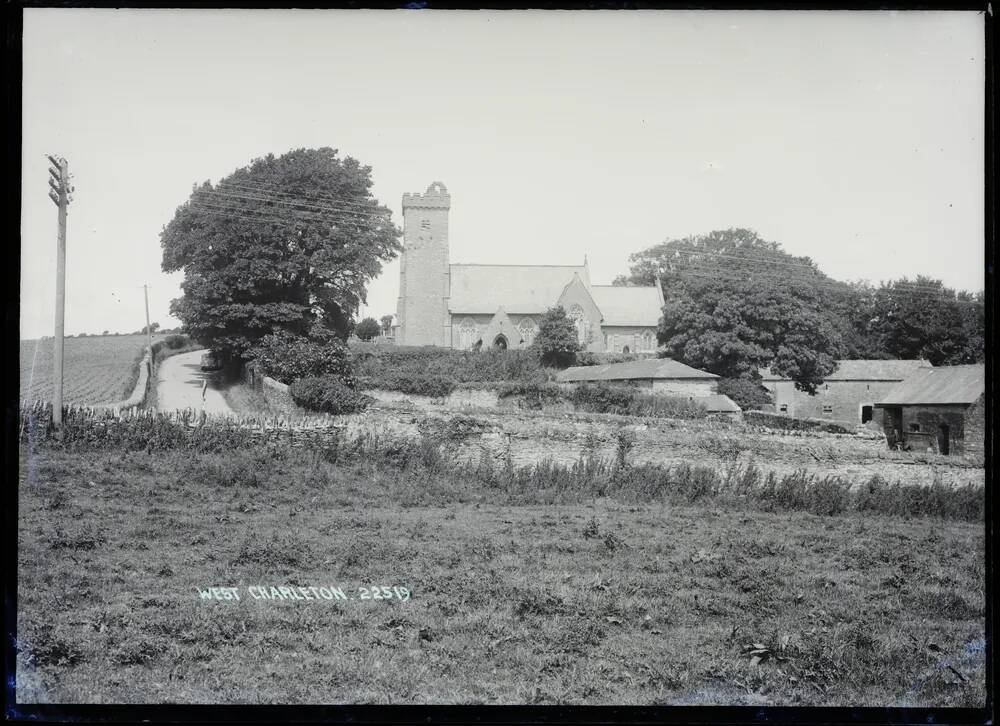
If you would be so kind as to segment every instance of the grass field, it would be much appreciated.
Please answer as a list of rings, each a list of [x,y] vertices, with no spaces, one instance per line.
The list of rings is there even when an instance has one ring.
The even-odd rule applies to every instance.
[[[91,336],[80,338],[66,338],[64,342],[64,385],[63,400],[65,404],[94,405],[118,402],[128,397],[135,380],[133,371],[137,359],[148,342],[145,335],[123,335],[119,336]],[[20,399],[31,400],[40,399],[50,401],[53,393],[53,359],[54,341],[50,338],[42,340],[21,340],[19,353],[20,365]],[[154,343],[163,337],[153,334]]]
[[[984,703],[984,524],[858,514],[830,517],[802,513],[746,512],[707,504],[684,506],[589,497],[561,504],[524,503],[475,480],[440,476],[415,465],[401,470],[377,461],[333,465],[312,452],[277,450],[239,454],[63,452],[41,449],[20,465],[18,576],[19,701],[65,702],[294,703],[556,703],[978,706]],[[247,586],[329,586],[341,587],[348,600],[255,600]],[[359,599],[361,586],[403,586],[413,593],[409,601]],[[237,586],[241,601],[200,599],[198,588]]]

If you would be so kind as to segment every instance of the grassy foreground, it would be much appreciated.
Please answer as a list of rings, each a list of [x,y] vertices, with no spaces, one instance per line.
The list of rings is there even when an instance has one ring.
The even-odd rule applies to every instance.
[[[461,484],[417,467],[401,469],[370,463],[329,463],[311,452],[278,450],[231,454],[62,452],[44,448],[21,456],[19,497],[18,694],[19,702],[326,703],[552,703],[980,706],[984,703],[984,537],[983,524],[870,515],[818,516],[802,512],[744,512],[707,503],[679,506],[599,498],[559,504],[514,503],[479,482]],[[331,586],[341,587],[348,600],[258,600],[248,597],[248,586]],[[411,599],[361,600],[359,587],[406,586]],[[237,587],[241,600],[200,599],[198,588]]]

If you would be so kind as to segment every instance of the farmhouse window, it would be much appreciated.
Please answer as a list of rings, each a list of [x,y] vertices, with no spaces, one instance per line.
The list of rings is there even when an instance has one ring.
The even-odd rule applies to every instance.
[[[787,413],[788,409],[788,405],[786,404],[781,404],[779,407],[779,412],[783,413]]]
[[[822,410],[823,414],[828,414],[833,412],[833,408],[832,405],[823,405]]]
[[[913,423],[909,424],[909,430],[912,432],[919,432],[920,430],[920,424],[918,423]]]

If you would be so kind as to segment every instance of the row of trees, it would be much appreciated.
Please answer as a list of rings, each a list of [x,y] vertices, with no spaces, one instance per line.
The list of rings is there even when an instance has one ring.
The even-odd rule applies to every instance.
[[[935,365],[981,362],[985,354],[983,293],[955,292],[932,278],[902,279],[880,284],[838,282],[825,275],[810,258],[790,256],[775,242],[765,241],[750,229],[732,229],[701,236],[670,240],[631,256],[631,274],[614,281],[618,284],[662,284],[666,301],[657,336],[667,355],[685,363],[730,379],[754,380],[764,366],[795,380],[800,389],[813,392],[821,379],[833,371],[837,359],[925,359]]]
[[[329,147],[257,159],[218,182],[198,185],[161,234],[164,272],[184,270],[183,293],[170,307],[191,337],[208,342],[223,358],[239,362],[263,358],[276,362],[294,354],[318,362],[329,360],[331,373],[341,370],[345,342],[352,333],[367,341],[391,329],[392,316],[352,323],[371,279],[400,251],[401,232],[390,220],[390,211],[371,196],[371,169]],[[924,358],[937,365],[979,361],[984,357],[984,314],[982,293],[955,292],[934,279],[899,280],[875,286],[864,283],[848,284],[828,278],[809,258],[793,256],[748,229],[732,229],[701,236],[670,240],[631,256],[631,272],[616,284],[662,284],[666,300],[657,336],[668,356],[736,382],[752,383],[764,366],[794,379],[801,389],[812,391],[842,358]],[[550,365],[568,365],[578,350],[574,328],[556,308],[539,325],[540,352]]]

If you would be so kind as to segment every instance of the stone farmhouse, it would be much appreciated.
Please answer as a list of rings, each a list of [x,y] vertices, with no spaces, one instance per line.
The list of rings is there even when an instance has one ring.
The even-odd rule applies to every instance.
[[[774,373],[766,369],[761,371],[763,386],[771,392],[776,412],[799,418],[820,418],[853,425],[871,422],[875,425],[881,425],[880,414],[873,405],[888,391],[923,368],[929,367],[930,363],[923,360],[839,360],[837,369],[823,380],[814,396],[797,389],[791,379]]]
[[[451,198],[443,183],[434,181],[424,194],[404,194],[402,200],[404,235],[395,339],[399,345],[431,345],[463,349],[528,347],[535,337],[539,318],[548,309],[560,304],[574,321],[583,349],[594,352],[651,353],[657,351],[656,330],[664,302],[660,286],[632,287],[592,284],[586,258],[582,265],[488,265],[451,263],[449,257],[448,220]]]
[[[970,365],[944,366],[923,369],[882,395],[875,404],[876,408],[884,411],[883,428],[890,446],[897,446],[916,451],[927,451],[943,454],[982,453],[984,449],[985,407],[985,366],[981,364]]]

